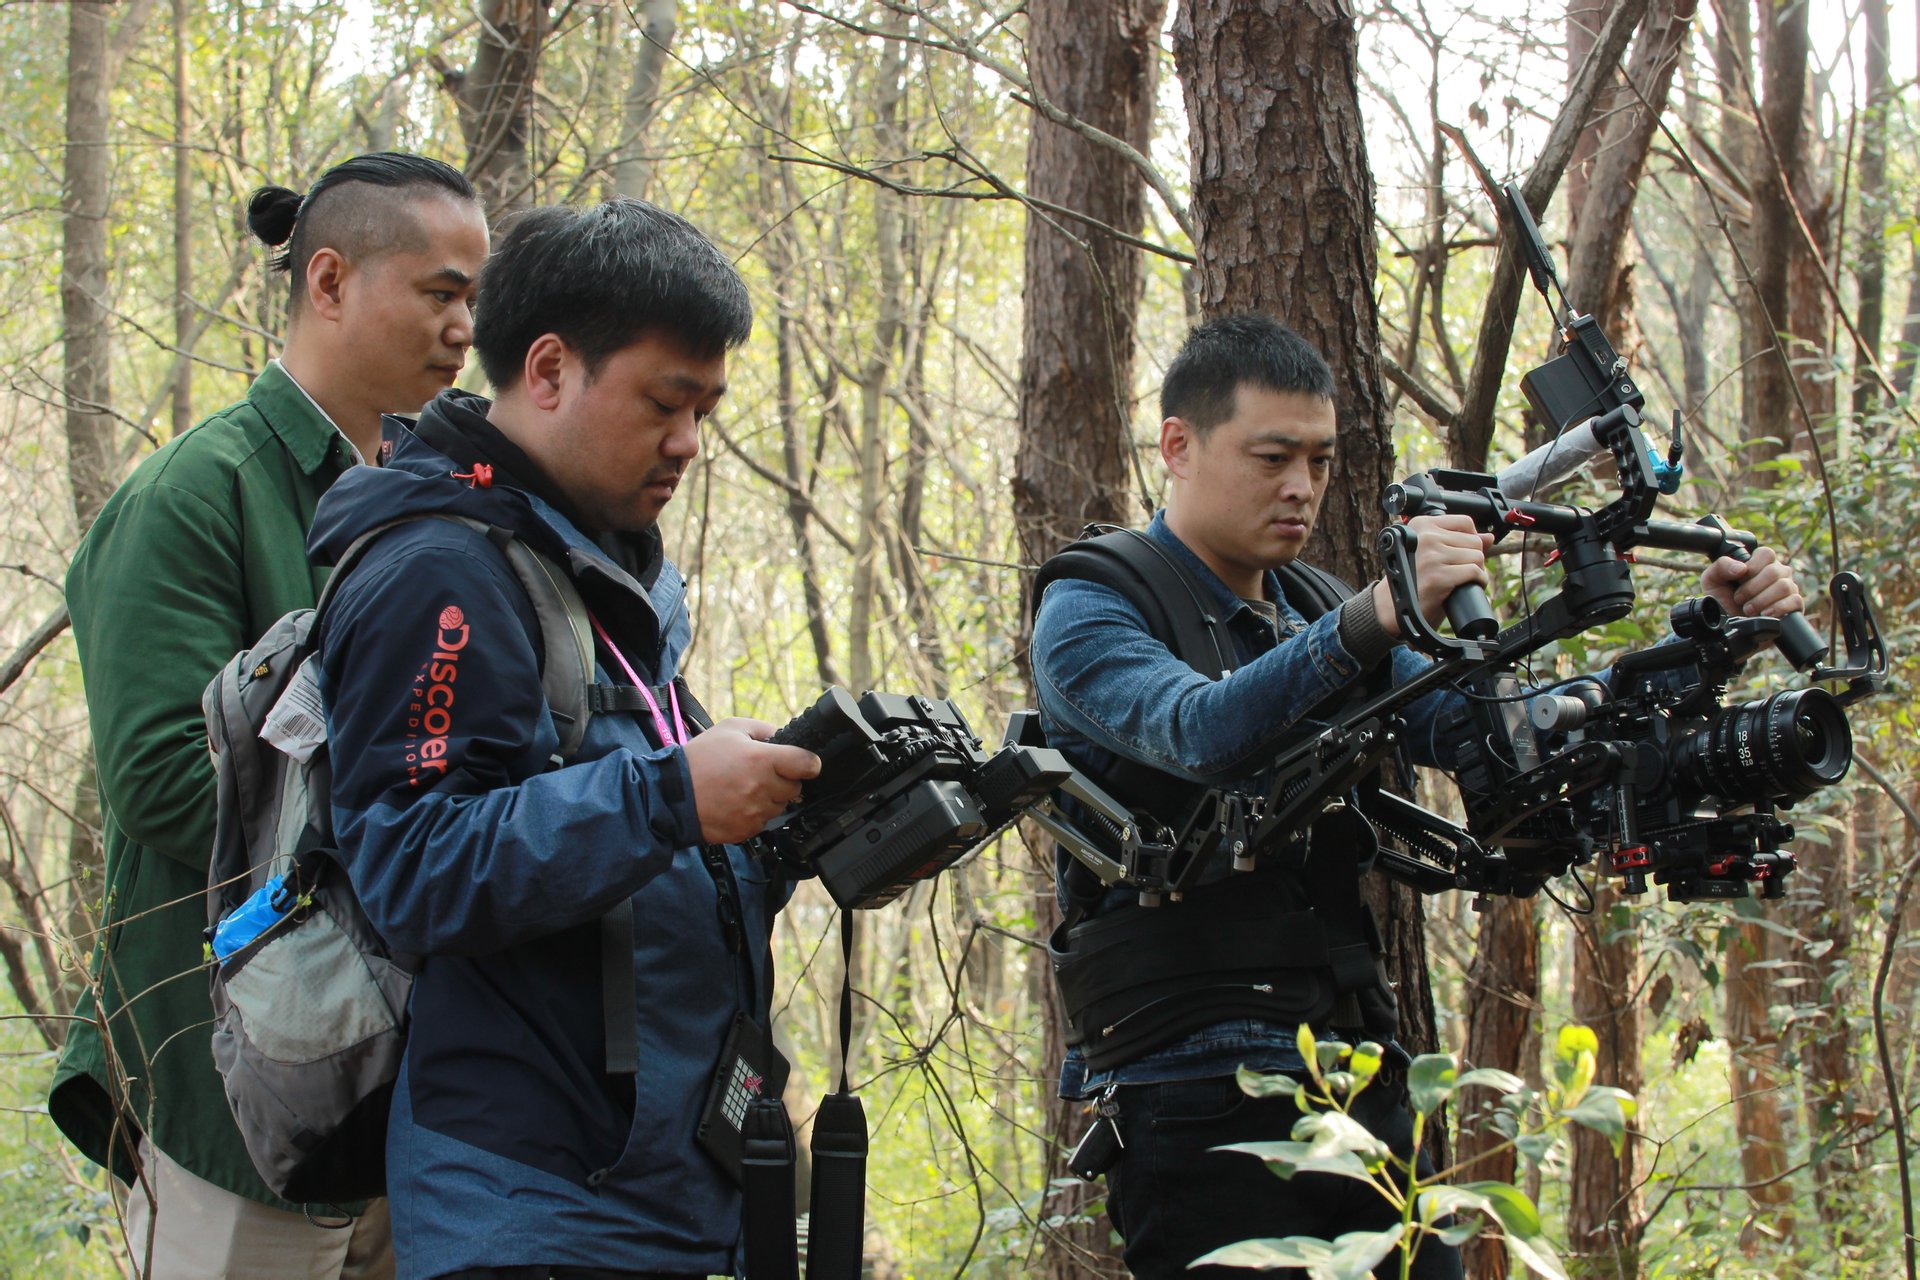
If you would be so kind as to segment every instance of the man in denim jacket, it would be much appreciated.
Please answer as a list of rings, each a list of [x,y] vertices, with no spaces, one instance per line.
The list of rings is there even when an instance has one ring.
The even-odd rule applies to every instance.
[[[1223,316],[1194,330],[1169,368],[1162,390],[1161,456],[1169,474],[1166,504],[1145,533],[1181,566],[1207,609],[1223,619],[1237,649],[1216,681],[1189,667],[1115,589],[1066,576],[1047,585],[1036,618],[1031,657],[1047,741],[1138,808],[1197,784],[1237,784],[1258,793],[1264,766],[1297,739],[1299,719],[1334,694],[1363,691],[1365,678],[1389,661],[1395,683],[1416,675],[1427,661],[1396,641],[1403,632],[1385,581],[1376,582],[1309,623],[1285,596],[1274,570],[1300,555],[1337,460],[1334,382],[1324,359],[1303,340],[1264,314]],[[1317,889],[1267,857],[1259,871],[1205,882],[1179,902],[1144,910],[1131,889],[1104,889],[1062,852],[1057,861],[1061,908],[1075,921],[1062,953],[1107,944],[1109,955],[1154,953],[1179,978],[1104,1013],[1069,1050],[1059,1085],[1065,1099],[1100,1099],[1123,1144],[1108,1174],[1108,1213],[1126,1240],[1125,1262],[1140,1277],[1239,1274],[1222,1268],[1185,1269],[1189,1261],[1234,1240],[1302,1234],[1324,1238],[1388,1227],[1399,1216],[1373,1188],[1327,1174],[1278,1179],[1257,1159],[1210,1149],[1229,1142],[1287,1139],[1298,1114],[1289,1098],[1250,1099],[1235,1084],[1235,1068],[1298,1073],[1297,1029],[1391,1044],[1396,1016],[1383,980],[1355,992],[1301,961],[1301,933],[1319,934]],[[1421,613],[1436,622],[1454,588],[1487,582],[1484,557],[1491,540],[1461,516],[1417,517],[1415,567]],[[1780,616],[1803,604],[1787,566],[1764,547],[1746,564],[1720,559],[1703,574],[1702,586],[1735,613]],[[1412,1149],[1411,1123],[1394,1089],[1363,1092],[1354,1114],[1405,1159]],[[1436,764],[1435,721],[1447,698],[1434,694],[1405,712],[1408,744],[1419,763]],[[1458,1252],[1430,1243],[1417,1254],[1412,1274],[1426,1280],[1461,1276]],[[1259,953],[1224,962],[1174,954],[1221,950],[1220,939],[1242,925]],[[1103,1054],[1098,1040],[1132,1020],[1127,1051]],[[1315,832],[1315,850],[1366,854]],[[1328,943],[1352,943],[1328,922]],[[1380,1274],[1400,1275],[1397,1254]]]

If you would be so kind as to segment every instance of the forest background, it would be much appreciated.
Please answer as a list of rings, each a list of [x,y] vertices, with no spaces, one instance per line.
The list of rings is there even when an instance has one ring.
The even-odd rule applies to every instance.
[[[1582,309],[1599,316],[1657,406],[1686,413],[1691,478],[1667,513],[1718,512],[1785,548],[1814,593],[1837,566],[1866,574],[1895,663],[1890,693],[1853,711],[1858,764],[1845,783],[1794,811],[1802,866],[1784,902],[1676,905],[1583,888],[1520,903],[1374,888],[1390,915],[1411,1043],[1540,1079],[1556,1027],[1596,1029],[1600,1077],[1640,1097],[1629,1141],[1571,1140],[1519,1171],[1457,1106],[1441,1154],[1527,1186],[1573,1271],[1590,1276],[1912,1276],[1912,1200],[1901,1145],[1920,1087],[1913,887],[1920,861],[1913,675],[1920,450],[1911,386],[1920,329],[1920,117],[1912,8],[1877,0],[1576,0],[1572,9],[1387,0],[832,1],[745,5],[668,0],[14,3],[0,4],[0,451],[0,965],[0,1275],[123,1275],[104,1178],[69,1151],[44,1116],[44,1088],[93,944],[101,851],[85,709],[59,585],[77,538],[137,458],[240,394],[276,348],[286,293],[240,219],[251,187],[305,184],[348,154],[397,145],[465,165],[498,217],[530,204],[641,194],[689,216],[735,257],[754,291],[757,325],[666,533],[693,586],[690,677],[709,706],[782,723],[830,683],[953,696],[987,737],[1029,700],[1021,645],[1029,570],[1092,519],[1141,523],[1160,493],[1154,390],[1187,325],[1220,309],[1266,306],[1327,350],[1339,377],[1343,468],[1308,556],[1358,582],[1370,576],[1382,485],[1429,465],[1483,466],[1521,453],[1532,432],[1513,375],[1548,352],[1548,310],[1520,288],[1482,179],[1522,181]],[[852,1072],[875,1124],[867,1250],[875,1277],[1119,1275],[1097,1191],[1062,1176],[1058,1147],[1085,1119],[1050,1099],[1060,1033],[1040,944],[1054,921],[1046,843],[1020,831],[860,924]],[[779,1030],[798,1063],[789,1103],[804,1118],[831,1083],[840,964],[831,903],[809,886],[778,924]],[[1586,670],[1654,634],[1695,567],[1643,561],[1636,617],[1557,647],[1535,669]],[[1551,585],[1499,556],[1502,609]],[[1474,1242],[1471,1275],[1508,1274],[1497,1242]],[[1784,687],[1782,664],[1755,664],[1753,691]]]

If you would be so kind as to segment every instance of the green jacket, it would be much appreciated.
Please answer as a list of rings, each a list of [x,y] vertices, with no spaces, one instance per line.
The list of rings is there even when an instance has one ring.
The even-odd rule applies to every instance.
[[[251,385],[246,400],[215,414],[144,460],[110,500],[83,539],[66,578],[67,597],[82,667],[105,821],[104,927],[92,963],[98,991],[81,1000],[48,1097],[51,1117],[86,1156],[129,1179],[131,1149],[143,1130],[166,1155],[209,1182],[251,1199],[279,1205],[252,1168],[211,1059],[211,1004],[203,951],[208,866],[215,823],[215,790],[200,696],[219,668],[287,611],[314,605],[326,573],[309,565],[304,543],[317,500],[354,459],[349,445],[276,363]],[[99,1034],[102,1012],[112,1035]]]

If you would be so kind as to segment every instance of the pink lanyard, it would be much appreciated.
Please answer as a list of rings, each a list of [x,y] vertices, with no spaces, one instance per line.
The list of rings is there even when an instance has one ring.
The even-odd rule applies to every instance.
[[[688,737],[677,699],[677,691],[671,682],[668,686],[669,703],[673,717],[672,731],[648,684],[640,678],[597,617],[589,614],[590,620],[597,635],[614,657],[632,684],[638,688],[652,716],[661,745],[686,745]]]

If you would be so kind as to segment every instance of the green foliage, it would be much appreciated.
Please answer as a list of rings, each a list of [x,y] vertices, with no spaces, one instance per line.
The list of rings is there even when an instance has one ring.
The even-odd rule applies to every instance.
[[[1565,1280],[1566,1273],[1547,1240],[1541,1214],[1530,1196],[1512,1183],[1489,1180],[1449,1183],[1443,1174],[1424,1177],[1351,1116],[1355,1102],[1369,1088],[1382,1088],[1383,1051],[1379,1045],[1319,1041],[1304,1024],[1297,1040],[1308,1070],[1305,1079],[1240,1071],[1241,1089],[1255,1097],[1290,1096],[1300,1113],[1290,1141],[1236,1143],[1220,1149],[1258,1156],[1282,1179],[1312,1173],[1361,1181],[1400,1214],[1400,1222],[1382,1231],[1349,1233],[1331,1241],[1302,1236],[1248,1240],[1223,1247],[1195,1260],[1196,1266],[1208,1263],[1257,1269],[1304,1268],[1311,1280],[1368,1280],[1376,1266],[1398,1251],[1402,1277],[1409,1275],[1414,1255],[1426,1239],[1455,1247],[1484,1232],[1497,1232],[1521,1263],[1548,1280]],[[1618,1150],[1636,1102],[1623,1091],[1594,1083],[1597,1039],[1589,1028],[1568,1025],[1556,1039],[1552,1084],[1537,1091],[1509,1072],[1488,1068],[1460,1071],[1456,1058],[1443,1054],[1420,1055],[1407,1067],[1405,1085],[1413,1117],[1413,1146],[1417,1151],[1425,1125],[1456,1095],[1475,1087],[1498,1095],[1491,1123],[1530,1171],[1539,1169],[1568,1125],[1582,1125],[1605,1134]]]

